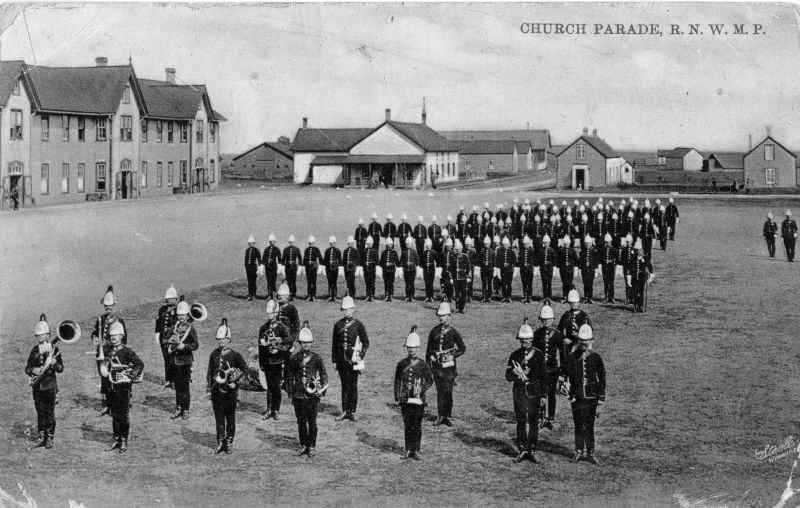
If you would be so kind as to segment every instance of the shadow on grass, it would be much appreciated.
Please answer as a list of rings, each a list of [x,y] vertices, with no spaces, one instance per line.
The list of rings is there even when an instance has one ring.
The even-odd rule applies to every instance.
[[[294,436],[272,433],[264,429],[256,428],[255,431],[256,438],[263,442],[263,443],[271,445],[277,448],[289,450],[295,450],[299,445],[298,439]]]
[[[404,452],[404,448],[396,441],[392,439],[376,437],[369,434],[365,431],[359,430],[356,434],[358,441],[386,453],[395,453],[399,454]]]
[[[85,423],[81,425],[82,440],[94,441],[103,444],[109,444],[112,440],[113,436],[111,430],[101,430]],[[106,423],[109,428],[111,427],[110,422]]]
[[[162,376],[158,376],[148,372],[144,372],[143,377],[143,381],[157,385],[162,387],[165,383],[165,378]]]
[[[478,447],[510,457],[514,457],[518,454],[512,444],[504,440],[494,438],[468,435],[465,431],[457,430],[453,432],[454,437],[455,437],[468,446],[474,447]]]
[[[567,447],[559,443],[553,443],[546,441],[540,439],[538,443],[537,450],[548,454],[561,456],[572,459],[574,452]]]
[[[101,402],[99,394],[92,396],[90,396],[84,393],[77,393],[72,399],[73,403],[81,408],[86,409],[90,409],[94,411],[99,415],[101,408]]]
[[[266,402],[262,405],[255,402],[243,401],[240,399],[237,404],[237,411],[244,411],[259,415],[263,415],[266,409]]]
[[[13,423],[13,424],[9,432],[10,437],[19,439],[23,438],[27,440],[37,437],[37,432],[32,422],[17,421]]]
[[[492,416],[499,419],[503,420],[507,423],[515,423],[515,419],[514,412],[512,411],[498,408],[490,404],[485,403],[480,405],[481,409],[482,409]]]
[[[181,434],[184,441],[188,443],[202,446],[213,450],[216,446],[216,435],[211,433],[194,431],[185,426],[181,428]]]
[[[338,416],[342,414],[342,412],[339,405],[334,404],[330,403],[326,403],[320,402],[319,407],[319,413],[326,414],[332,416]]]
[[[236,293],[228,291],[229,292],[222,292],[220,293],[232,299],[240,300],[244,301],[248,299],[248,295],[244,294]]]
[[[141,403],[149,408],[156,409],[168,413],[173,413],[176,407],[174,395],[168,397],[152,395],[146,395]]]

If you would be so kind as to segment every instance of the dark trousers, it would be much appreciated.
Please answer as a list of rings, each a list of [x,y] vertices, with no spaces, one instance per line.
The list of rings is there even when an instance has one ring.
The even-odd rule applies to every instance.
[[[331,270],[327,268],[325,270],[326,274],[328,289],[328,298],[337,298],[338,269]]]
[[[448,368],[444,369],[434,366],[432,372],[437,391],[437,406],[438,416],[442,418],[450,418],[452,415],[453,399],[453,391],[455,384],[456,375],[455,368]]]
[[[130,390],[126,389],[112,389],[107,395],[108,404],[110,416],[112,417],[112,428],[114,439],[128,439],[130,424],[129,419],[130,397]]]
[[[613,264],[603,265],[602,267],[602,271],[604,287],[604,293],[606,300],[613,302],[614,298],[614,281],[615,275],[616,265],[612,263]]]
[[[248,284],[248,296],[253,297],[257,296],[257,271],[248,269],[246,272]]]
[[[164,362],[165,382],[169,383],[170,382],[174,381],[174,376],[173,372],[174,366],[171,362],[171,356],[168,350],[168,344],[162,342],[161,347],[162,355]]]
[[[646,282],[642,281],[632,280],[631,297],[633,303],[636,308],[643,309],[645,292],[646,288]]]
[[[552,271],[541,270],[542,289],[543,293],[543,299],[548,299],[552,298],[552,279],[553,275]]]
[[[424,415],[424,405],[401,403],[401,409],[404,425],[405,451],[419,452],[420,448],[422,431],[422,422]]]
[[[355,271],[349,271],[345,270],[345,278],[348,294],[350,296],[354,298],[356,294],[355,277]]]
[[[216,427],[216,437],[218,441],[227,438],[232,441],[235,435],[236,427],[235,419],[237,404],[237,390],[232,390],[227,393],[222,393],[213,389],[211,396],[212,407],[214,412]]]
[[[788,261],[793,262],[795,254],[795,249],[796,239],[791,236],[783,239]]]
[[[594,452],[595,445],[594,434],[594,425],[598,403],[597,399],[578,399],[572,403],[572,410],[575,432],[575,447],[576,451],[583,451],[585,446],[586,451],[590,454]]]
[[[668,239],[667,235],[664,233],[660,233],[659,237],[660,247],[662,250],[666,250],[667,243]]]
[[[309,298],[316,298],[317,294],[317,275],[316,271],[312,268],[307,268],[306,271],[307,289],[307,293]]]
[[[676,225],[675,221],[671,221],[668,223],[669,227],[669,240],[674,240]]]
[[[395,275],[395,269],[390,271],[384,271],[383,275],[384,283],[384,287],[386,296],[390,298],[393,296],[394,289]]]
[[[641,238],[642,241],[643,253],[646,258],[650,258],[651,256],[652,246],[653,242],[653,238],[649,236],[645,236]]]
[[[593,299],[593,288],[595,276],[594,270],[581,270],[581,273],[584,291],[584,298]]]
[[[492,296],[493,290],[492,286],[493,284],[493,268],[488,268],[482,267],[481,272],[482,294],[483,300],[490,300]]]
[[[37,428],[38,432],[45,432],[52,436],[54,434],[56,425],[55,416],[55,406],[57,389],[39,390],[35,388],[32,391],[35,407],[37,414]]]
[[[267,291],[268,295],[274,296],[277,292],[276,284],[277,280],[277,268],[265,268],[265,274],[267,282]]]
[[[296,281],[297,275],[297,268],[296,266],[292,268],[287,267],[285,270],[286,282],[289,288],[291,298],[295,298],[297,289]]]
[[[414,300],[415,285],[416,269],[408,270],[404,269],[403,273],[405,288],[405,292],[406,298]]]
[[[444,296],[444,298],[448,300],[452,300],[454,295],[454,291],[452,279],[450,277],[449,273],[445,273],[443,269],[440,281],[441,281],[442,289]]]
[[[319,400],[317,397],[309,399],[293,398],[293,403],[297,420],[300,444],[306,447],[315,447],[317,438],[318,427],[317,426],[317,419]]]
[[[366,297],[375,297],[375,290],[376,272],[374,268],[370,270],[366,268],[364,270],[364,275],[366,290]]]
[[[426,299],[432,299],[434,292],[434,286],[435,268],[430,269],[423,269],[423,275],[425,286],[425,295]]]
[[[342,408],[343,413],[356,413],[358,400],[358,380],[360,372],[352,370],[351,365],[339,365],[338,370],[341,386]]]
[[[563,298],[566,298],[573,285],[574,273],[574,267],[570,267],[566,268],[559,268],[562,285],[562,290]]]
[[[520,270],[521,281],[522,281],[523,298],[532,298],[532,285],[534,276],[532,267],[526,267],[522,266]]]
[[[463,313],[466,304],[467,296],[467,283],[466,279],[456,279],[454,282],[454,298],[457,312]]]
[[[774,258],[775,256],[776,247],[774,235],[770,237],[765,237],[767,245],[769,256]]]
[[[474,276],[475,275],[471,276],[467,284],[466,294],[467,300],[468,304],[469,303],[473,300],[472,299],[474,288]]]
[[[101,404],[104,408],[108,407],[107,394],[111,389],[111,384],[108,378],[102,376],[99,372],[99,366],[98,369],[98,375],[100,375],[100,389],[101,399]]]
[[[273,412],[279,412],[281,404],[282,398],[281,386],[283,381],[283,364],[274,364],[261,368],[264,372],[267,384],[267,401],[268,411]]]
[[[547,387],[547,417],[552,420],[555,416],[556,408],[556,401],[558,380],[558,376],[555,370],[552,371],[548,370]]]
[[[513,267],[509,267],[501,269],[501,285],[502,295],[504,299],[510,299],[512,292]]]
[[[176,408],[184,410],[189,410],[191,400],[190,389],[192,366],[190,365],[174,365],[173,368],[174,381],[176,400]]]
[[[540,399],[536,397],[523,399],[519,398],[514,398],[514,411],[516,423],[516,430],[517,444],[521,451],[525,450],[530,452],[536,449],[538,442],[538,437],[540,405]]]

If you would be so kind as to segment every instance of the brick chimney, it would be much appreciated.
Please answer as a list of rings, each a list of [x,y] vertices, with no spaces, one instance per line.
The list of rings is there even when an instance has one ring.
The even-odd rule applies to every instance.
[[[96,57],[95,62],[96,66],[99,67],[103,67],[107,66],[108,62],[108,61],[107,57]]]
[[[170,84],[175,84],[176,70],[175,68],[165,68],[166,81]]]
[[[589,128],[585,127],[583,129],[583,134],[584,136],[588,135],[588,129]]]
[[[595,127],[592,132],[592,136],[595,137],[597,137],[597,130]]]
[[[302,120],[302,127],[303,129],[307,129],[308,125],[308,119],[307,117],[303,117]]]
[[[385,118],[387,122],[391,121],[391,109],[386,108],[388,109],[385,110]]]

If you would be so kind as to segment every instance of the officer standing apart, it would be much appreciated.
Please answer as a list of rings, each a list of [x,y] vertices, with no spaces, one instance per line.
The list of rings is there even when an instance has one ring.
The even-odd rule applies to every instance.
[[[279,247],[274,244],[277,240],[275,235],[271,233],[268,238],[269,245],[264,249],[261,260],[262,265],[265,267],[265,274],[267,282],[267,292],[268,298],[273,298],[277,290],[276,287],[277,277],[279,265],[281,261],[281,251]]]
[[[107,395],[110,412],[112,419],[112,429],[114,442],[106,451],[118,450],[120,454],[126,452],[130,426],[129,416],[131,387],[131,383],[140,379],[144,365],[135,352],[122,343],[125,335],[125,327],[119,322],[115,322],[110,325],[109,333],[112,349],[109,357],[110,365],[109,370],[113,371],[116,364],[126,371],[115,375],[111,371],[109,374],[110,388]]]
[[[438,417],[433,426],[443,425],[452,426],[453,389],[457,375],[456,358],[464,354],[466,347],[460,334],[450,323],[452,318],[450,305],[446,302],[442,302],[437,311],[440,323],[433,328],[429,334],[426,352],[426,358],[432,372],[437,391],[437,405]]]
[[[404,424],[405,444],[405,452],[404,459],[412,458],[420,461],[419,453],[421,444],[422,422],[426,406],[425,393],[429,387],[433,385],[434,381],[430,368],[426,362],[416,356],[420,347],[420,338],[414,325],[404,344],[407,351],[407,357],[400,361],[396,368],[394,380],[394,399],[400,406]]]
[[[156,345],[160,347],[164,361],[165,377],[165,383],[164,388],[174,388],[173,378],[168,350],[167,340],[169,336],[169,332],[174,326],[177,321],[177,316],[176,312],[177,304],[177,292],[172,284],[167,290],[165,294],[165,305],[161,306],[159,310],[155,325],[155,339]]]
[[[539,463],[534,454],[538,441],[539,415],[545,393],[546,376],[543,352],[533,347],[534,333],[526,320],[519,330],[517,336],[521,346],[510,355],[505,373],[506,380],[513,383],[512,392],[516,425],[517,444],[519,452],[513,463],[518,463],[527,458],[532,462]]]
[[[191,400],[190,388],[193,360],[193,351],[198,349],[199,344],[196,332],[189,318],[190,306],[186,301],[180,301],[177,307],[177,315],[178,321],[172,332],[169,344],[176,396],[176,410],[171,419],[188,419]]]
[[[594,454],[595,450],[594,426],[599,406],[605,402],[606,388],[606,374],[602,358],[592,350],[594,340],[592,327],[586,324],[581,326],[578,335],[579,342],[576,349],[570,356],[568,364],[568,375],[570,383],[569,398],[572,405],[573,418],[575,429],[575,448],[576,452],[573,458],[573,462],[577,462],[583,459],[595,465],[599,465],[599,461]]]
[[[225,318],[223,318],[216,335],[219,346],[210,354],[206,378],[207,384],[207,393],[212,403],[215,418],[217,447],[213,453],[218,454],[222,452],[229,454],[233,452],[233,444],[236,428],[235,420],[238,394],[238,383],[237,374],[245,374],[248,368],[246,362],[241,355],[230,347],[232,338],[231,331]]]
[[[356,421],[356,415],[358,399],[358,378],[364,365],[363,360],[369,345],[369,339],[364,325],[358,320],[353,317],[355,310],[353,297],[347,296],[342,299],[341,310],[344,316],[334,324],[332,339],[332,361],[334,369],[338,372],[342,387],[342,413],[335,421],[347,420]]]
[[[33,398],[37,415],[37,423],[38,439],[34,447],[52,448],[56,425],[55,416],[56,397],[58,392],[56,374],[62,373],[64,368],[62,358],[58,347],[51,344],[49,325],[43,313],[34,328],[34,334],[38,342],[31,350],[25,368],[26,375],[35,377],[39,380],[31,385]]]
[[[795,221],[791,219],[792,211],[787,209],[785,216],[786,217],[781,226],[781,232],[787,256],[787,260],[790,262],[794,262],[796,240],[798,236],[798,227]]]
[[[277,421],[279,417],[282,396],[281,390],[285,376],[285,365],[289,358],[289,352],[293,345],[294,340],[288,327],[277,318],[280,312],[279,304],[273,300],[269,300],[266,305],[267,322],[259,328],[258,350],[259,366],[265,377],[267,385],[267,409],[264,414],[263,420],[272,418]]]
[[[543,352],[547,378],[546,394],[547,398],[547,413],[542,426],[552,430],[556,409],[556,398],[560,376],[566,376],[566,355],[563,336],[554,326],[554,311],[547,302],[541,309],[539,319],[543,326],[534,332],[533,347]]]
[[[245,252],[244,264],[248,283],[248,301],[252,301],[256,295],[257,291],[257,272],[261,262],[261,254],[255,246],[255,238],[251,234],[248,239],[248,246]]]
[[[319,248],[315,246],[315,238],[313,235],[308,237],[308,246],[305,250],[304,254],[302,258],[307,282],[307,287],[308,301],[311,302],[315,301],[317,290],[317,271],[321,262],[323,262],[323,258]]]
[[[778,236],[778,224],[773,220],[773,216],[770,211],[767,215],[767,219],[764,224],[762,233],[765,239],[767,245],[769,256],[774,259],[775,256],[775,240]]]
[[[300,331],[298,340],[302,349],[292,356],[289,365],[289,389],[296,414],[301,447],[294,456],[306,455],[310,458],[314,458],[318,430],[317,423],[317,417],[320,397],[324,395],[328,385],[328,378],[322,359],[315,353],[311,351],[313,336],[310,328],[304,327]]]
[[[674,241],[676,226],[680,221],[679,213],[677,207],[674,203],[674,198],[670,197],[669,200],[669,204],[666,208],[665,213],[669,229],[669,240]]]

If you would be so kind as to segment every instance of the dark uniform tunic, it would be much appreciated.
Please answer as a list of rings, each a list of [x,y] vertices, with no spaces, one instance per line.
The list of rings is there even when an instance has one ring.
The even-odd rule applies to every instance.
[[[381,253],[379,265],[382,267],[385,293],[387,301],[391,301],[393,296],[394,284],[397,266],[399,265],[400,261],[396,251],[392,247],[388,247]]]
[[[52,359],[52,365],[41,376],[38,382],[32,386],[32,395],[37,415],[37,430],[40,437],[46,434],[52,439],[56,428],[55,413],[56,398],[58,389],[56,374],[64,372],[63,362],[57,346],[53,346]],[[38,343],[31,349],[25,368],[25,375],[33,376],[33,369],[42,367],[51,353],[40,353],[40,347]]]
[[[170,355],[170,362],[172,366],[176,396],[176,409],[183,411],[189,411],[191,401],[190,388],[193,359],[193,351],[198,349],[199,344],[196,332],[194,327],[190,322],[184,323],[178,322],[171,331],[172,342],[177,343],[185,336],[183,340],[184,349],[175,349]]]
[[[272,243],[264,249],[262,256],[261,261],[265,268],[265,276],[267,280],[267,294],[271,296],[277,292],[276,283],[277,282],[278,266],[281,262],[281,249]]]
[[[127,345],[127,330],[124,319],[120,318],[116,312],[111,312],[97,317],[93,331],[91,335],[94,342],[96,340],[100,342],[96,347],[96,357],[99,357],[101,349],[105,358],[108,358],[112,348],[109,333],[110,324],[117,322],[122,323],[124,331],[122,343]],[[107,400],[107,394],[110,388],[110,384],[107,378],[100,375],[99,364],[97,364],[98,374],[101,380],[100,385],[101,403],[104,408],[108,407]]]
[[[375,296],[376,268],[379,262],[379,257],[376,250],[372,248],[365,249],[364,257],[362,261],[363,265],[364,275],[366,290],[366,295],[369,300]]]
[[[356,414],[358,399],[358,379],[361,371],[354,370],[353,353],[357,342],[361,342],[361,359],[363,359],[369,346],[369,339],[364,325],[357,319],[344,317],[334,324],[332,338],[332,361],[339,375],[342,386],[342,413]]]
[[[642,312],[645,298],[646,284],[649,279],[649,275],[653,272],[653,268],[649,258],[641,254],[632,259],[629,269],[629,274],[631,278],[631,286],[632,298],[635,310]]]
[[[522,245],[518,257],[524,302],[526,303],[530,302],[533,296],[532,293],[532,288],[534,273],[534,267],[536,262],[534,249],[528,246]]]
[[[115,384],[109,383],[109,389],[107,396],[109,411],[112,418],[112,430],[115,441],[128,439],[130,425],[129,416],[131,389],[131,383],[123,383]],[[136,379],[140,377],[144,368],[144,364],[136,354],[135,352],[124,345],[120,345],[119,347],[112,351],[108,358],[114,363],[130,366],[131,370],[129,377],[132,379]],[[176,391],[177,389],[177,379],[176,381]]]
[[[541,327],[534,332],[533,347],[537,349],[543,353],[547,376],[547,417],[550,421],[554,418],[556,409],[556,399],[559,376],[566,376],[566,354],[563,336],[554,328]]]
[[[407,248],[406,243],[407,238],[413,237],[411,225],[404,221],[398,225],[397,230],[397,237],[400,242],[401,252],[405,252]]]
[[[452,262],[451,275],[453,282],[454,292],[454,296],[457,312],[464,313],[464,310],[467,298],[467,285],[472,279],[472,265],[467,254],[462,252],[460,253],[454,253],[452,257]]]
[[[421,258],[424,248],[424,242],[427,237],[427,230],[423,223],[418,223],[414,228],[412,234],[415,240],[416,250]]]
[[[359,264],[359,255],[357,250],[353,246],[349,246],[342,252],[342,264],[344,268],[344,273],[347,289],[347,294],[354,298],[356,289],[355,284],[355,275],[356,269]]]
[[[548,245],[546,246],[542,243],[542,248],[539,250],[537,258],[537,264],[539,268],[542,282],[543,299],[548,299],[552,298],[552,280],[554,268],[557,264],[556,254],[553,248]]]
[[[423,271],[423,277],[425,285],[425,296],[426,300],[432,300],[434,291],[433,286],[435,275],[435,270],[438,263],[437,254],[431,249],[427,249],[422,252],[421,259],[421,264]]]
[[[239,353],[229,348],[218,347],[210,354],[207,372],[207,385],[206,390],[210,393],[212,406],[214,412],[216,427],[216,438],[218,443],[225,439],[229,444],[234,440],[236,429],[235,419],[238,395],[238,383],[232,388],[226,384],[222,385],[214,381],[219,369],[235,368],[245,373],[248,369],[245,361]]]
[[[787,255],[787,259],[789,262],[793,262],[795,253],[795,247],[798,227],[795,221],[787,217],[781,224],[781,232],[785,248]]]
[[[302,257],[299,248],[293,245],[289,245],[283,250],[282,263],[284,265],[286,281],[290,291],[290,295],[293,300],[296,296],[296,292],[297,288],[296,281],[297,272],[300,265],[302,265]]]
[[[497,250],[495,257],[495,267],[500,270],[500,276],[502,296],[505,301],[510,300],[511,296],[512,286],[513,270],[517,263],[516,255],[511,248],[501,245]]]
[[[312,448],[316,446],[318,428],[317,423],[317,418],[320,395],[306,393],[305,387],[307,380],[318,379],[319,386],[324,386],[328,384],[328,377],[322,360],[316,353],[309,351],[300,351],[291,357],[288,368],[288,393],[291,395],[296,414],[299,434],[299,439],[302,446]]]
[[[613,245],[605,244],[598,250],[598,260],[601,266],[603,278],[605,302],[613,303],[614,299],[616,267],[618,255],[618,252]]]
[[[419,452],[421,443],[422,422],[426,405],[425,398],[425,392],[434,382],[430,368],[426,362],[416,357],[412,359],[407,357],[399,362],[396,368],[394,380],[394,397],[396,402],[400,404],[404,423],[405,450],[411,452]],[[423,404],[411,404],[407,402],[409,398],[418,398],[422,400]],[[414,388],[418,386],[418,392]]]
[[[593,297],[593,288],[595,276],[595,272],[598,266],[598,253],[593,244],[581,249],[578,263],[581,273],[584,291],[584,298],[591,301]]]
[[[380,240],[383,230],[381,226],[377,221],[378,220],[373,220],[368,226],[367,231],[368,229],[368,233],[372,238],[374,243],[372,248],[377,250],[379,248]]]
[[[386,224],[383,226],[382,235],[384,238],[388,238],[397,239],[397,225],[389,220],[387,220]]]
[[[563,338],[565,345],[565,350],[568,354],[576,343],[578,339],[578,332],[581,326],[585,324],[592,326],[592,322],[587,313],[579,309],[569,309],[563,313],[559,321],[557,329]]]
[[[534,347],[529,350],[520,347],[510,355],[505,375],[506,380],[513,383],[512,393],[516,426],[517,445],[521,451],[533,452],[538,444],[538,435],[541,400],[545,395],[546,385],[547,380],[543,353]],[[526,374],[527,380],[523,381],[514,371],[514,363],[517,363]]]
[[[622,266],[626,292],[626,303],[630,303],[632,299],[631,285],[627,280],[631,263],[636,256],[636,252],[631,245],[628,245],[619,250],[619,259],[618,263]]]
[[[454,254],[452,248],[446,247],[441,250],[439,257],[440,266],[442,267],[440,280],[444,297],[443,296],[444,301],[452,301],[454,294],[453,277],[452,279],[453,272]]]
[[[415,249],[405,249],[402,253],[400,260],[403,270],[403,275],[405,286],[405,290],[406,298],[412,300],[414,298],[416,270],[419,265],[419,258]]]
[[[363,260],[365,248],[366,248],[366,239],[369,235],[367,229],[363,225],[359,225],[356,229],[354,233],[354,239],[356,242],[356,246],[358,250],[359,254],[359,259]]]
[[[342,262],[342,255],[341,250],[334,246],[330,246],[324,253],[324,261],[327,281],[328,283],[328,299],[335,299],[337,296],[337,288],[339,268]]]
[[[312,301],[316,298],[317,292],[317,272],[319,265],[323,262],[323,258],[321,252],[318,247],[310,245],[306,248],[302,258],[307,281],[307,291],[309,300]]]
[[[578,262],[578,257],[574,250],[571,246],[562,246],[558,248],[557,258],[557,262],[562,283],[562,294],[564,299],[566,299],[573,285],[574,269]]]
[[[639,227],[639,236],[642,241],[643,252],[645,256],[649,258],[651,254],[653,239],[655,235],[654,225],[652,219],[647,220],[643,220]]]
[[[441,227],[437,224],[434,223],[429,226],[427,231],[428,237],[432,240],[433,244],[433,250],[437,252],[441,252],[442,246],[441,231]]]
[[[297,341],[300,328],[300,323],[299,314],[295,306],[290,303],[280,304],[278,320],[288,328],[293,341]]]
[[[768,219],[764,224],[763,229],[763,235],[767,244],[769,256],[775,258],[775,240],[778,234],[778,226],[776,222],[772,219]]]
[[[452,394],[457,374],[456,358],[465,353],[466,347],[458,331],[448,324],[440,323],[433,328],[429,334],[426,352],[426,361],[431,369],[437,389],[437,410],[440,418],[450,418],[452,414],[453,399]],[[436,353],[452,350],[453,366],[443,367],[439,362],[439,357]]]
[[[594,431],[594,422],[599,401],[605,401],[606,381],[606,375],[602,359],[598,354],[590,350],[584,351],[577,350],[568,357],[568,377],[570,382],[569,397],[572,402],[572,409],[575,432],[575,450],[581,453],[585,448],[588,454],[593,454],[595,446]]]
[[[267,384],[267,412],[280,412],[282,395],[281,391],[285,378],[285,365],[288,361],[294,340],[288,327],[277,319],[273,321],[268,321],[260,327],[258,346],[259,368],[264,372]]]
[[[473,272],[468,280],[467,287],[467,303],[471,303],[474,289],[475,276],[474,275],[474,268],[479,265],[480,259],[477,251],[473,247],[468,247],[465,251],[467,255],[470,262]]]
[[[674,240],[675,233],[677,222],[678,217],[679,219],[679,214],[677,206],[671,203],[666,207],[665,213],[670,230],[669,231],[669,240]]]
[[[659,243],[661,250],[666,250],[668,239],[668,222],[665,213],[659,213],[655,216],[654,221],[655,225],[658,229],[657,236],[659,240]]]
[[[261,262],[261,253],[257,248],[248,246],[245,252],[244,263],[248,284],[248,296],[251,298],[255,298],[257,291],[257,271],[258,267]]]
[[[173,383],[173,378],[171,364],[169,360],[168,346],[167,341],[170,335],[170,331],[174,326],[177,321],[177,314],[176,312],[177,304],[165,304],[159,308],[158,314],[155,325],[155,332],[159,334],[159,342],[164,362],[165,383]]]

